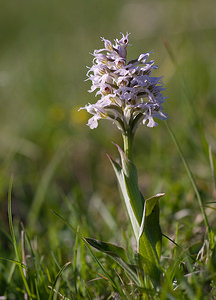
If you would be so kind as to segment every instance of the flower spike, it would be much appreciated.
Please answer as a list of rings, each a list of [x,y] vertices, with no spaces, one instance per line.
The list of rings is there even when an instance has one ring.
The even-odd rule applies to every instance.
[[[95,95],[101,98],[94,104],[89,104],[82,108],[87,110],[93,116],[88,123],[91,129],[98,127],[98,119],[107,119],[115,122],[118,128],[124,133],[129,130],[134,133],[139,124],[143,123],[150,127],[154,127],[158,125],[153,118],[165,120],[167,116],[163,111],[163,105],[165,98],[162,93],[164,89],[161,77],[151,77],[152,70],[159,68],[154,64],[154,60],[148,61],[149,56],[151,52],[140,54],[138,58],[127,62],[127,47],[129,44],[129,33],[125,34],[121,33],[123,38],[114,40],[115,44],[105,38],[101,38],[104,44],[104,48],[98,50],[94,50],[93,54],[94,58],[92,67],[87,72],[87,79],[91,81],[92,85],[89,92],[97,91]],[[134,128],[130,127],[134,124]]]

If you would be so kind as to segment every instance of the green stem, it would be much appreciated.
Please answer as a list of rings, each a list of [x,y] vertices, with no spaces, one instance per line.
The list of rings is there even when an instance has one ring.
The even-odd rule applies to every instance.
[[[133,139],[133,135],[131,131],[125,131],[123,135],[124,149],[125,154],[128,159],[132,161],[132,153]]]

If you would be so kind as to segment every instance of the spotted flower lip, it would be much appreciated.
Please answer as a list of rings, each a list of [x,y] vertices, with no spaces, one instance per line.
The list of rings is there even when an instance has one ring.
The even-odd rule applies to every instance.
[[[159,67],[155,65],[153,60],[148,61],[151,52],[140,54],[138,58],[127,62],[127,47],[129,44],[129,33],[125,33],[120,40],[115,39],[113,43],[105,38],[101,38],[104,44],[104,48],[98,50],[94,50],[93,54],[93,64],[87,73],[87,79],[92,82],[89,92],[96,92],[95,96],[100,96],[100,99],[94,104],[89,104],[79,109],[86,109],[89,113],[93,115],[89,120],[87,125],[92,129],[97,128],[99,119],[108,119],[115,123],[123,133],[129,130],[134,133],[140,123],[146,124],[149,127],[154,127],[158,125],[154,120],[155,117],[164,120],[168,117],[163,111],[163,104],[166,98],[161,94],[165,89],[162,81],[162,77],[155,77],[151,76],[152,71]]]

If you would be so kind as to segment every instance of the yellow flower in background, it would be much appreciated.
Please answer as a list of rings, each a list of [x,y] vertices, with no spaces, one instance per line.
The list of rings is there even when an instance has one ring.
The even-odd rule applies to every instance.
[[[66,119],[66,121],[72,124],[73,125],[82,124],[86,124],[87,121],[89,116],[88,115],[87,111],[83,110],[82,111],[78,111],[79,107],[77,106],[74,107],[68,110],[67,111],[65,107],[58,105],[60,104],[54,104],[49,108],[48,113],[49,119],[50,119],[55,122],[59,123]]]
[[[77,107],[73,107],[70,111],[70,114],[69,119],[70,117],[70,122],[74,124],[85,124],[87,121],[89,117],[89,116],[86,110],[84,110],[78,111],[79,107],[80,106],[75,106]]]

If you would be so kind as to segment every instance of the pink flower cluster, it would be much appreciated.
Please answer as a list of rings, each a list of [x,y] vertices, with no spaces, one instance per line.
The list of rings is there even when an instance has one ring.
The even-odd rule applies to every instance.
[[[153,127],[158,125],[153,118],[158,118],[165,120],[167,116],[163,111],[163,105],[165,98],[162,93],[164,89],[161,77],[151,77],[152,70],[158,68],[151,59],[148,63],[149,53],[141,54],[138,58],[127,62],[127,47],[129,42],[128,33],[126,35],[122,34],[121,40],[116,39],[113,45],[109,40],[102,38],[104,44],[104,48],[93,52],[94,57],[92,66],[87,73],[88,79],[93,83],[89,92],[96,91],[96,95],[101,97],[95,104],[89,104],[80,109],[86,109],[89,113],[93,115],[88,122],[88,126],[92,129],[97,128],[99,119],[108,119],[116,123],[119,129],[123,132],[131,130],[133,133],[141,122],[149,127]]]

